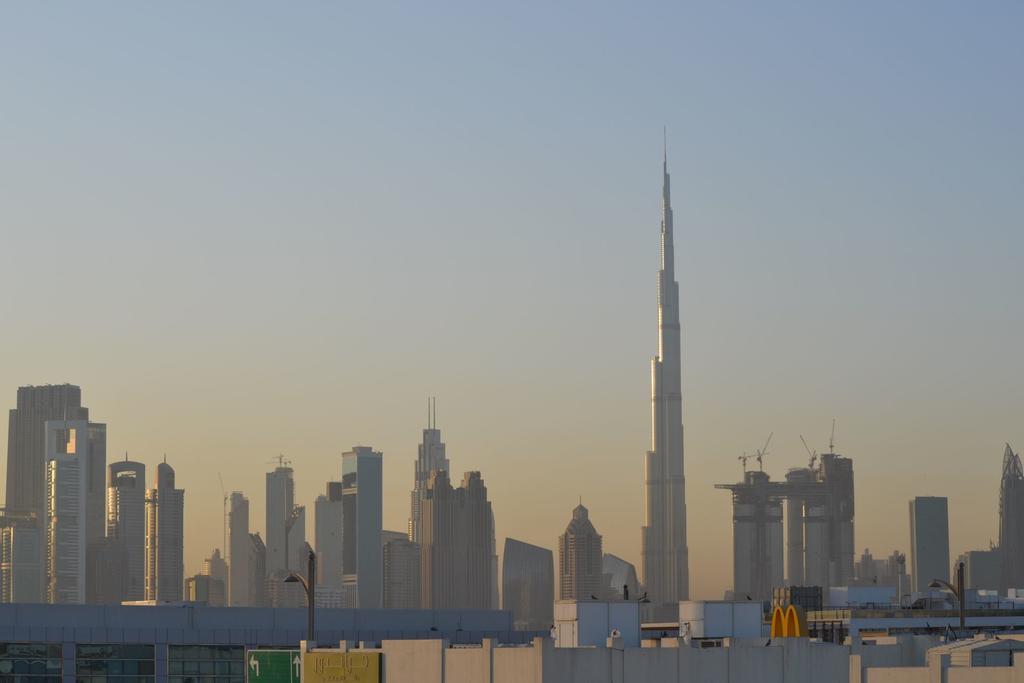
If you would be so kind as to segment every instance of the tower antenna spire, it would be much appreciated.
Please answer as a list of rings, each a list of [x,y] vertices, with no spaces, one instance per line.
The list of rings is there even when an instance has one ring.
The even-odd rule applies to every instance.
[[[663,126],[663,163],[667,168],[667,126]]]

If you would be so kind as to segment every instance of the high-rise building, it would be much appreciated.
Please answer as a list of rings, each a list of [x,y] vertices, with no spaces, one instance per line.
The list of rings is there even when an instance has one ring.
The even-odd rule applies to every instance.
[[[662,219],[661,228],[661,264],[658,279],[659,350],[651,365],[652,391],[652,447],[645,457],[645,521],[642,531],[642,569],[650,600],[658,604],[673,604],[689,598],[689,578],[686,521],[681,373],[681,352],[678,284],[675,279],[674,267],[673,216],[670,198],[670,180],[665,153],[663,168]]]
[[[852,459],[830,452],[813,458],[809,467],[789,469],[784,482],[773,482],[767,473],[760,470],[744,471],[743,481],[733,484],[718,484],[716,488],[730,490],[733,495],[733,591],[738,596],[750,595],[754,600],[771,598],[774,588],[782,585],[782,576],[792,586],[817,586],[827,593],[828,587],[849,585],[855,582],[854,563],[854,484]],[[785,570],[783,566],[783,500],[785,504]]]
[[[249,594],[247,605],[253,607],[262,607],[270,605],[267,589],[266,554],[266,547],[259,533],[249,533],[249,557],[248,564],[249,574],[248,578]]]
[[[916,497],[909,503],[910,519],[910,539],[912,574],[912,592],[920,592],[928,590],[929,583],[934,579],[950,581],[950,561],[948,519],[948,503],[946,497]]]
[[[490,531],[489,551],[488,552],[491,566],[490,569],[490,609],[500,609],[500,600],[498,568],[498,559],[496,547],[496,526],[494,518],[493,506],[489,506],[489,518],[488,523]]]
[[[884,559],[875,559],[867,547],[855,565],[855,579],[852,585],[894,586],[900,588],[901,595],[910,589],[909,577],[906,570],[906,558],[904,553],[896,551]]]
[[[47,603],[84,603],[86,599],[86,563],[87,540],[92,534],[87,527],[91,517],[87,503],[89,475],[89,428],[86,420],[49,420],[44,423],[44,439],[46,458],[46,506],[45,510]]]
[[[145,599],[159,601],[181,601],[184,587],[183,540],[183,524],[184,490],[175,487],[175,471],[164,461],[158,465],[153,488],[147,492],[146,502]]]
[[[200,575],[189,580],[193,582],[194,588],[189,593],[189,600],[203,602],[211,606],[225,606],[227,602],[227,589],[229,578],[229,568],[219,549],[215,548],[210,557],[204,559],[203,570]],[[191,592],[199,592],[203,594],[202,598],[193,597]],[[206,579],[198,582],[194,579]]]
[[[225,587],[225,592],[228,582],[229,570],[227,561],[224,558],[219,548],[215,548],[209,557],[204,559],[203,568],[202,573],[221,581]]]
[[[106,465],[106,425],[101,423],[90,423],[86,426],[89,445],[89,463],[86,481],[86,509],[87,521],[86,528],[87,532],[86,537],[87,544],[102,541],[106,535],[106,500],[107,496],[106,485],[107,476]]]
[[[580,504],[573,511],[572,518],[559,540],[559,600],[588,600],[594,597],[601,598],[604,584],[602,538],[590,520],[587,508]]]
[[[44,520],[46,505],[44,423],[49,420],[88,420],[88,410],[81,405],[81,389],[77,386],[66,384],[62,385],[29,386],[19,387],[17,393],[17,407],[9,411],[8,451],[6,487],[6,509],[13,513],[33,513],[38,520]]]
[[[295,505],[293,509],[286,528],[286,537],[288,562],[287,571],[305,574],[307,570],[307,554],[305,514],[306,507]]]
[[[389,609],[418,609],[420,605],[420,545],[409,540],[407,533],[392,531],[384,531],[382,535],[383,549],[383,607]]]
[[[265,527],[267,556],[267,572],[268,576],[287,571],[289,563],[288,542],[289,526],[293,523],[294,499],[293,469],[284,463],[288,462],[281,456],[278,467],[266,474],[266,523]]]
[[[109,464],[108,472],[106,533],[108,537],[120,541],[124,557],[122,600],[133,601],[143,600],[145,595],[145,543],[146,535],[145,502],[146,494],[145,467],[143,463],[130,461],[126,460]]]
[[[964,574],[965,588],[970,589],[988,590],[997,591],[1001,578],[1001,554],[999,548],[992,548],[988,550],[974,550],[963,553],[957,559],[957,563],[964,563]]]
[[[125,578],[127,570],[127,557],[123,540],[115,537],[106,537],[89,543],[86,552],[86,602],[93,604],[119,604],[124,600]]]
[[[421,525],[421,505],[430,475],[434,471],[440,471],[449,472],[449,462],[445,453],[445,445],[441,438],[441,432],[436,426],[436,399],[428,400],[427,427],[423,431],[422,441],[418,448],[418,456],[415,463],[414,476],[414,487],[410,495],[411,501],[411,511],[408,527],[408,536],[414,543],[420,543]]]
[[[325,495],[319,496],[315,503],[315,548],[317,556],[317,585],[341,589],[343,585],[343,534],[344,530],[342,486],[340,482],[328,482]]]
[[[421,503],[421,606],[427,609],[489,609],[492,603],[493,541],[493,516],[485,485],[479,472],[466,472],[459,488],[452,489],[447,472],[437,469],[431,475]]]
[[[43,599],[42,581],[43,573],[42,558],[43,554],[42,531],[38,521],[32,513],[19,513],[0,510],[0,603],[38,603]]]
[[[733,485],[717,485],[733,491],[733,593],[741,599],[747,597],[753,600],[766,600],[771,598],[773,589],[783,585],[784,568],[783,545],[783,505],[778,493],[778,486],[772,487],[768,474],[762,471],[744,471],[744,482]],[[801,567],[804,560],[800,557]]]
[[[250,548],[251,542],[249,528],[249,502],[242,492],[235,491],[230,494],[228,526],[229,566],[228,586],[228,605],[233,606],[250,606]]]
[[[381,541],[383,508],[382,493],[382,454],[366,446],[357,446],[342,455],[343,545],[343,580],[349,607],[368,608],[380,608],[383,603],[382,545]]]
[[[1014,453],[1007,443],[1003,458],[1000,492],[999,521],[1000,575],[999,590],[1004,593],[1008,588],[1024,588],[1024,472],[1019,455]]]
[[[603,599],[612,600],[641,599],[639,579],[635,566],[631,563],[613,554],[605,553],[602,559],[602,567],[605,589]]]
[[[502,609],[512,612],[513,622],[515,630],[547,630],[553,623],[554,584],[553,555],[551,550],[506,537],[502,560]]]
[[[225,588],[223,580],[207,574],[198,574],[187,578],[185,588],[185,600],[210,606],[223,606],[225,602]]]
[[[291,571],[306,573],[305,507],[295,505],[293,471],[286,459],[281,455],[277,468],[266,474],[266,575],[267,597],[273,607],[300,606],[304,604],[304,592],[298,583],[285,584],[284,580]]]

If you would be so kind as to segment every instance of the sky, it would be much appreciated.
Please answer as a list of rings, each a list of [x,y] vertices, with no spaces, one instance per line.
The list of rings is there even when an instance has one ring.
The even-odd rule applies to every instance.
[[[728,494],[712,486],[741,478],[739,458],[774,435],[764,467],[775,479],[808,459],[799,438],[824,451],[835,418],[836,451],[854,459],[857,547],[881,555],[908,548],[908,500],[915,495],[949,496],[951,552],[987,547],[997,534],[998,483],[1004,442],[1024,447],[1024,310],[1020,284],[1024,231],[1023,5],[1015,2],[708,3],[301,3],[2,3],[0,22],[0,400],[12,409],[19,385],[71,382],[80,385],[93,419],[108,423],[109,460],[126,454],[154,469],[165,452],[186,492],[186,574],[194,573],[222,538],[220,483],[251,497],[253,529],[263,530],[265,473],[280,453],[294,463],[298,501],[309,505],[340,472],[340,453],[359,443],[384,451],[384,524],[403,530],[427,396],[438,396],[438,416],[454,474],[480,469],[494,505],[499,548],[507,536],[553,548],[581,497],[609,551],[639,565],[643,457],[650,444],[650,357],[655,353],[662,130],[667,126],[682,315],[684,408],[692,595],[716,599],[731,583],[731,513]]]

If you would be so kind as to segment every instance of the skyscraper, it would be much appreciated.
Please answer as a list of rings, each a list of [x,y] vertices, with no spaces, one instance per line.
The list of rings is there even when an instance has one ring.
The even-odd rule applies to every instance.
[[[242,492],[235,491],[230,494],[228,526],[229,524],[229,547],[228,606],[250,606],[250,551],[251,541],[249,533],[249,502]]]
[[[120,540],[124,558],[122,599],[132,601],[143,600],[145,595],[145,545],[146,533],[145,504],[146,494],[145,464],[126,460],[109,464],[106,529],[107,537]]]
[[[87,528],[91,518],[87,504],[87,496],[90,468],[88,423],[84,420],[49,420],[44,423],[44,439],[46,466],[45,562],[47,585],[47,603],[84,603],[86,599],[86,562],[87,540],[93,533]]]
[[[269,605],[269,598],[267,588],[266,557],[266,547],[259,533],[249,533],[249,576],[248,581],[250,594],[247,605],[253,607],[262,607]]]
[[[343,582],[350,607],[367,608],[381,608],[383,601],[382,576],[382,545],[381,541],[383,509],[382,490],[382,454],[366,446],[357,446],[342,455],[343,545]]]
[[[418,609],[420,605],[420,545],[409,540],[407,532],[383,531],[383,606],[387,609]]]
[[[11,512],[24,512],[33,513],[39,521],[45,518],[45,468],[44,423],[48,420],[88,420],[88,409],[81,407],[81,389],[77,386],[65,384],[61,385],[29,386],[19,387],[17,393],[17,407],[9,412],[8,453],[6,487],[6,508]]]
[[[640,585],[635,566],[627,561],[613,554],[604,553],[602,563],[602,568],[606,590],[605,598],[610,600],[637,599],[641,597],[639,589]]]
[[[1019,455],[1014,453],[1007,443],[1003,458],[999,510],[1000,583],[998,587],[1004,594],[1008,588],[1024,588],[1024,473]]]
[[[325,495],[319,496],[315,503],[315,548],[317,556],[317,585],[340,589],[343,585],[343,535],[344,527],[342,486],[340,482],[328,482]]]
[[[293,507],[286,529],[286,536],[288,563],[287,568],[288,572],[296,572],[304,575],[307,571],[306,529],[305,518],[306,507],[297,505]]]
[[[554,622],[553,612],[554,592],[553,557],[551,550],[506,537],[503,554],[502,583],[502,608],[512,612],[514,629],[519,630],[547,630]]]
[[[589,600],[593,596],[601,598],[604,588],[602,539],[589,519],[588,510],[581,503],[573,511],[572,517],[559,541],[559,600]]]
[[[666,153],[663,163],[663,183],[661,237],[661,266],[658,279],[659,350],[651,365],[652,391],[652,450],[647,453],[645,464],[645,522],[642,532],[642,567],[645,585],[651,601],[662,605],[689,599],[688,552],[687,548],[682,407],[680,330],[678,285],[675,279],[674,267],[673,218],[670,197],[670,182]]]
[[[210,557],[204,559],[203,570],[201,574],[191,578],[186,582],[187,598],[192,601],[202,602],[210,606],[225,606],[227,602],[227,590],[229,574],[229,568],[219,549],[215,548]]]
[[[175,487],[175,471],[165,462],[158,464],[154,485],[148,492],[146,498],[145,600],[181,601],[184,586],[183,541],[183,515],[184,491]]]
[[[267,576],[271,576],[288,570],[289,557],[287,545],[288,535],[288,528],[292,522],[294,505],[294,492],[293,471],[291,467],[286,465],[287,461],[281,456],[278,467],[266,474],[266,523],[265,527],[267,556],[266,561]]]
[[[43,575],[42,557],[43,537],[42,530],[33,513],[17,513],[0,510],[0,603],[39,603],[43,597],[42,579]]]
[[[414,477],[414,487],[411,493],[411,511],[408,534],[410,539],[416,543],[420,543],[421,525],[421,509],[422,501],[431,472],[436,471],[449,472],[449,462],[445,454],[445,445],[441,440],[441,432],[436,427],[436,399],[428,402],[428,425],[423,431],[422,443],[418,446],[418,456],[415,464]]]
[[[426,609],[490,609],[493,601],[492,574],[494,568],[492,558],[493,519],[485,485],[479,472],[466,472],[459,488],[453,490],[446,471],[436,469],[431,475],[421,502],[421,606]]]
[[[106,480],[107,476],[106,465],[106,424],[89,422],[87,426],[87,434],[89,450],[89,462],[86,483],[87,544],[102,541],[106,535]]]
[[[915,592],[926,591],[931,580],[937,579],[949,582],[950,576],[950,562],[948,520],[948,505],[946,497],[916,497],[909,503],[910,519],[910,537],[912,572],[912,583],[911,590]]]

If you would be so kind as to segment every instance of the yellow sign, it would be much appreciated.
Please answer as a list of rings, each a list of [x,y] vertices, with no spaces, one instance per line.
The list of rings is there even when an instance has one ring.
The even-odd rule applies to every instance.
[[[303,655],[302,676],[302,683],[381,683],[381,653],[347,652],[308,652]]]
[[[778,606],[774,607],[771,623],[771,638],[786,637],[808,637],[806,614],[803,609],[790,604],[785,610]]]

